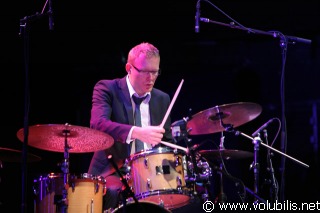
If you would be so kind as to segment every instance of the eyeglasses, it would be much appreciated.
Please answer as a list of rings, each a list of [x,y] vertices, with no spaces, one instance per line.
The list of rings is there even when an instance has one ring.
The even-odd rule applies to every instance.
[[[146,76],[150,74],[153,76],[157,77],[158,76],[161,74],[161,69],[160,69],[157,71],[146,71],[140,70],[133,65],[131,64],[132,67],[137,71],[142,74]]]

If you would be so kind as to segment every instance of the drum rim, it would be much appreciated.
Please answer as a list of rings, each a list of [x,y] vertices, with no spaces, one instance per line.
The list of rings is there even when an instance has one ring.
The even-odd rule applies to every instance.
[[[170,190],[174,192],[170,193],[166,193],[168,191],[166,190],[165,189],[166,192],[163,192],[164,190],[155,190],[153,191],[152,192],[156,194],[154,194],[142,197],[141,194],[147,194],[147,192],[140,193],[139,195],[135,195],[138,200],[144,201],[148,201],[153,202],[147,199],[149,198],[149,199],[153,197],[167,195],[181,195],[187,198],[183,202],[171,203],[173,204],[164,203],[164,205],[163,207],[169,210],[171,210],[179,208],[188,204],[191,202],[192,196],[190,193],[188,196],[188,193],[182,193],[176,190]],[[163,193],[158,193],[155,191],[161,191]],[[147,200],[144,200],[145,199]]]
[[[153,205],[159,207],[164,210],[164,212],[168,213],[172,213],[172,211],[160,205],[159,204],[152,201],[146,200],[138,200],[138,203],[143,204]],[[111,213],[115,213],[116,212],[125,206],[122,204],[117,207],[111,210]],[[134,200],[130,199],[127,199],[126,204],[127,205],[132,205],[136,204]],[[105,213],[109,210],[105,210],[104,213]]]
[[[88,179],[94,181],[98,180],[97,181],[102,183],[105,184],[106,182],[105,178],[103,176],[95,175],[88,173],[72,173],[74,174],[69,174],[69,181],[85,180]],[[51,179],[58,178],[62,178],[64,177],[64,173],[56,173],[53,172],[44,174],[39,175],[35,180],[34,178],[34,182],[41,181],[49,180]]]
[[[42,174],[38,176],[38,177],[34,179],[34,182],[41,181],[43,181],[51,179],[63,177],[63,173],[56,173],[52,172],[50,173]]]
[[[97,181],[102,183],[105,184],[106,182],[105,178],[103,176],[95,175],[94,175],[90,173],[82,173],[78,174],[70,174],[69,179],[69,181],[86,180],[89,179],[87,180]]]
[[[132,161],[138,158],[139,158],[151,155],[158,154],[176,153],[178,155],[185,155],[185,153],[183,151],[175,149],[168,147],[156,147],[158,148],[154,148],[140,151],[129,156],[129,161]]]
[[[190,196],[187,189],[180,189],[182,190],[176,189],[160,189],[156,190],[148,191],[137,194],[135,194],[136,198],[139,199],[145,198],[153,196],[162,195],[177,194],[182,195],[186,195],[186,196],[191,198],[191,194]]]

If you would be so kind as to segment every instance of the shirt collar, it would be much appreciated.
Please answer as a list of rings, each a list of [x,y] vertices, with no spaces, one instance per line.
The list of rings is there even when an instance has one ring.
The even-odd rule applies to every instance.
[[[145,100],[143,101],[146,101],[147,104],[149,102],[151,97],[151,93],[149,92],[148,92],[142,96],[139,96],[134,89],[129,79],[129,75],[127,75],[126,80],[128,86],[130,97],[130,98],[134,95],[138,97],[143,97],[147,96]]]

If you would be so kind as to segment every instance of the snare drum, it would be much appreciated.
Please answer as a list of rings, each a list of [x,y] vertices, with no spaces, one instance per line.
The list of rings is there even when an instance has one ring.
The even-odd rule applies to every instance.
[[[103,196],[106,191],[105,181],[103,177],[93,175],[86,173],[78,175],[70,175],[67,186],[67,202],[63,202],[64,180],[64,174],[59,174],[51,173],[46,176],[40,176],[40,178],[34,181],[35,202],[35,209],[36,213],[54,213],[63,212],[63,205],[67,204],[68,213],[85,213],[89,212],[94,213],[101,213],[103,206]]]
[[[187,165],[186,164],[186,159],[184,153],[165,147],[161,147],[140,152],[130,156],[129,164],[130,172],[128,183],[131,187],[137,199],[140,200],[149,201],[161,205],[168,209],[174,209],[188,204],[190,200],[190,195],[189,190],[186,186],[185,177]]]

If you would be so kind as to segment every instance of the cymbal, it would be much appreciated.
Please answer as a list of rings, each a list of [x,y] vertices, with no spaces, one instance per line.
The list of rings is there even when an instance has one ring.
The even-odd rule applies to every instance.
[[[65,152],[65,143],[70,147],[69,152],[72,153],[79,153],[92,152],[109,148],[113,145],[114,141],[112,137],[104,132],[93,129],[86,127],[76,126],[68,124],[42,124],[38,125],[30,126],[29,129],[28,144],[33,147],[40,149],[56,152]],[[23,142],[24,136],[24,130],[22,127],[17,133],[17,137]]]
[[[0,161],[7,162],[22,162],[22,153],[21,151],[7,148],[0,147]],[[33,162],[40,161],[41,159],[41,157],[35,155],[30,153],[28,153],[27,156],[27,162]]]
[[[200,155],[208,160],[218,160],[222,158],[228,160],[233,159],[237,159],[248,158],[253,157],[253,153],[251,152],[239,150],[232,150],[225,149],[221,150],[201,150],[199,151]]]
[[[201,111],[194,115],[192,117],[187,123],[187,129],[191,131],[187,132],[191,135],[197,135],[221,132],[225,130],[225,127],[221,124],[221,120],[224,125],[232,125],[232,127],[236,127],[241,125],[256,118],[261,112],[263,108],[259,105],[254,103],[246,102],[238,102],[240,103],[227,104],[213,107],[203,111]]]

